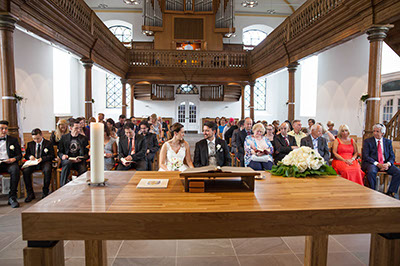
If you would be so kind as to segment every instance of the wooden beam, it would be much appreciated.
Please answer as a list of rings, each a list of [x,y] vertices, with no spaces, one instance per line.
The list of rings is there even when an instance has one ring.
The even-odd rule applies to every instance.
[[[126,88],[127,80],[125,79],[121,79],[122,87],[122,114],[126,116],[127,109],[126,98]]]
[[[289,80],[288,85],[289,83],[288,99],[288,103],[287,101],[288,107],[288,120],[292,122],[295,118],[295,73],[299,64],[298,62],[294,62],[290,64],[289,64],[287,68],[289,73]]]
[[[92,103],[93,105],[92,98],[92,71],[93,61],[87,58],[82,58],[81,61],[83,64],[85,71],[85,116],[86,120],[93,116],[93,112]]]

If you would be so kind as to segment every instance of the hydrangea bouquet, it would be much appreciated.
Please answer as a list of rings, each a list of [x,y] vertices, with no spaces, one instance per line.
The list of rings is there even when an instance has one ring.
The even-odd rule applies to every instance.
[[[179,170],[183,165],[183,161],[175,157],[174,157],[170,159],[167,165],[167,166],[170,171],[179,171]]]
[[[336,171],[331,167],[326,164],[324,160],[319,154],[319,153],[308,147],[301,147],[294,150],[284,157],[282,161],[278,163],[278,165],[273,166],[269,173],[276,175],[287,177],[303,177],[315,175],[337,175]]]

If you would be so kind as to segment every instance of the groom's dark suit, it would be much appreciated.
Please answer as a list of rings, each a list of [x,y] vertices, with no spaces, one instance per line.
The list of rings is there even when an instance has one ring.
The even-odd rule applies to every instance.
[[[194,158],[194,166],[197,167],[208,166],[209,164],[209,158],[208,143],[206,139],[204,139],[196,143],[195,147]],[[217,163],[218,166],[231,166],[231,160],[228,147],[225,141],[219,138],[215,138],[215,148]]]

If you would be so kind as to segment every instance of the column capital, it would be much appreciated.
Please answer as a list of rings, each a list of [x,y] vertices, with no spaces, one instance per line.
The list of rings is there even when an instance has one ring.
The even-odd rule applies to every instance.
[[[125,86],[128,82],[128,80],[123,78],[121,78],[121,82],[124,86],[125,83]]]
[[[85,57],[86,58],[83,58],[80,60],[82,63],[85,69],[92,68],[94,62],[90,59]]]
[[[291,63],[287,66],[287,68],[289,72],[293,71],[293,72],[297,70],[297,68],[299,65],[300,64],[296,61]]]
[[[248,84],[249,85],[254,87],[256,82],[257,81],[249,81]]]
[[[0,30],[8,30],[13,32],[15,28],[15,24],[20,20],[17,17],[7,12],[0,12]]]
[[[366,30],[366,34],[368,35],[368,39],[370,42],[375,41],[382,41],[386,38],[388,30],[394,26],[390,25],[374,25]]]

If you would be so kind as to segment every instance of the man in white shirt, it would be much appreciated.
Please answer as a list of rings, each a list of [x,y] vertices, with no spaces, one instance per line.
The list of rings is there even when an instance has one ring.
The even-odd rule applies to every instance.
[[[18,163],[22,157],[20,143],[19,145],[18,139],[7,135],[8,133],[8,121],[2,120],[0,123],[0,173],[6,172],[10,174],[10,189],[8,203],[13,208],[19,207],[19,204],[17,200],[18,185],[20,178],[20,171]]]

